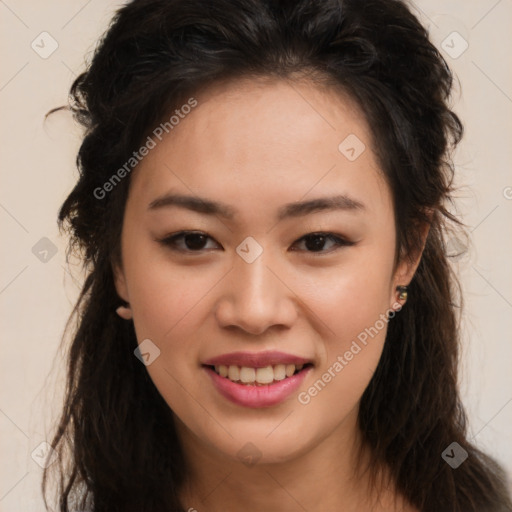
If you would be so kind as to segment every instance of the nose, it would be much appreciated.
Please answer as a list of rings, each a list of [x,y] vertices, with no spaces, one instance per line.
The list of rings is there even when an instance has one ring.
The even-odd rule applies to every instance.
[[[215,310],[216,318],[221,327],[237,327],[253,335],[260,335],[270,328],[276,326],[290,328],[296,319],[298,309],[295,295],[279,272],[277,266],[266,260],[265,252],[252,263],[248,263],[241,258],[235,260],[233,269],[229,273],[223,283]]]

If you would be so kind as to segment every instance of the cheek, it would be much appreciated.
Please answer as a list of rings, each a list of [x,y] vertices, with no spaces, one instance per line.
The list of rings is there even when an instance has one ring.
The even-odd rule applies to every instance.
[[[328,346],[342,349],[360,334],[378,322],[381,331],[382,327],[380,320],[390,307],[389,296],[392,279],[393,259],[393,250],[374,252],[368,249],[354,254],[341,264],[335,267],[295,275],[296,282],[301,284],[301,298],[323,322]]]
[[[194,410],[195,402],[190,398],[201,396],[200,383],[197,379],[198,367],[198,347],[197,340],[199,328],[205,328],[208,317],[206,309],[208,300],[208,292],[219,278],[212,270],[206,275],[198,275],[197,268],[179,268],[167,262],[161,264],[156,257],[151,265],[151,260],[146,259],[144,265],[133,261],[130,285],[130,296],[134,313],[134,327],[138,341],[149,339],[159,348],[160,354],[146,369],[159,392],[172,410],[187,417],[200,417],[203,412],[199,406]]]
[[[314,376],[299,393],[297,398],[306,418],[322,418],[322,420],[310,425],[310,430],[320,437],[340,426],[356,408],[378,365],[384,345],[388,323],[382,309],[375,304],[370,308],[367,303],[362,306],[351,300],[345,308],[341,304],[332,316],[330,326],[336,333],[324,338],[322,360],[320,366],[315,369]]]
[[[134,319],[135,329],[139,340],[146,338],[154,339],[167,344],[176,331],[182,330],[193,321],[199,310],[198,306],[205,298],[222,275],[222,269],[195,266],[177,265],[171,262],[170,258],[159,250],[150,247],[145,250],[139,250],[135,256],[126,258],[125,265],[130,285],[129,291],[131,304],[135,314]]]
[[[139,343],[148,338],[160,349],[160,355],[147,368],[149,374],[159,391],[172,409],[178,411],[188,410],[190,406],[190,396],[201,396],[197,375],[199,367],[199,335],[203,340],[215,330],[214,318],[211,313],[212,307],[211,298],[215,292],[215,287],[230,268],[220,264],[202,265],[179,265],[172,261],[167,253],[151,245],[138,244],[137,249],[131,252],[126,250],[123,262],[129,285],[129,293],[131,306],[134,312],[134,326],[137,339]],[[131,243],[127,240],[127,249]]]
[[[313,275],[304,290],[303,299],[325,325],[321,357],[321,366],[318,370],[315,381],[299,397],[299,402],[307,406],[310,413],[316,410],[320,414],[334,405],[336,409],[329,414],[333,424],[355,407],[368,384],[378,364],[384,345],[388,324],[390,282],[392,278],[393,252],[389,258],[384,251],[378,256],[368,252],[323,276],[319,274]]]

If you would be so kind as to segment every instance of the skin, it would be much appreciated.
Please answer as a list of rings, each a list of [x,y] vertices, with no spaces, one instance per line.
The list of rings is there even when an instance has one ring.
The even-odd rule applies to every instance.
[[[363,446],[361,459],[355,451],[361,446],[357,422],[359,401],[375,370],[382,351],[387,323],[308,404],[299,403],[298,394],[308,390],[349,348],[359,333],[376,324],[383,313],[397,307],[396,285],[409,284],[419,260],[395,264],[395,229],[392,197],[371,147],[370,130],[363,116],[350,100],[339,93],[307,82],[253,79],[220,84],[197,95],[198,105],[142,161],[132,174],[122,233],[122,263],[114,268],[117,292],[130,306],[120,314],[133,319],[138,342],[149,338],[162,352],[146,369],[173,413],[187,463],[187,482],[180,494],[185,508],[194,507],[198,512],[228,510],[264,511],[329,510],[413,511],[391,486],[370,487],[367,475],[354,475],[369,454]],[[235,405],[219,395],[200,363],[213,356],[236,351],[257,352],[276,349],[313,360],[314,366],[298,391],[278,406],[254,409]],[[148,210],[148,204],[170,191],[223,202],[237,211],[231,220],[174,206]],[[277,210],[285,204],[343,193],[362,204],[363,208],[320,211],[276,221]],[[158,241],[182,230],[198,230],[209,236],[202,250],[187,253],[184,239],[177,241],[180,252]],[[354,243],[340,247],[328,239],[318,253],[310,249],[302,237],[319,231],[333,233]],[[356,134],[367,148],[352,162],[337,147],[349,134]],[[247,263],[235,250],[247,236],[253,237],[264,251],[253,263]],[[245,465],[237,454],[249,442],[259,457],[255,465]]]

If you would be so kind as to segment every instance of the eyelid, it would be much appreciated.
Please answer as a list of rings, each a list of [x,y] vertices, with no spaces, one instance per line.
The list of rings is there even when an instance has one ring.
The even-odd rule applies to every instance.
[[[322,236],[337,243],[333,249],[328,250],[316,251],[300,251],[309,255],[316,256],[326,255],[336,251],[341,248],[347,246],[352,246],[357,243],[349,240],[344,236],[336,233],[325,231],[315,231],[307,233],[294,242],[292,246],[305,239],[310,236]],[[292,251],[297,251],[296,249],[292,249]]]
[[[198,235],[202,235],[209,239],[214,241],[219,247],[220,245],[216,240],[207,233],[199,230],[183,230],[167,235],[162,238],[155,238],[155,242],[156,241],[160,243],[165,247],[174,251],[189,254],[195,254],[199,255],[210,250],[206,249],[195,250],[177,248],[174,245],[175,240],[186,236],[194,234]]]
[[[356,244],[356,242],[349,240],[344,235],[326,231],[313,231],[305,234],[293,242],[291,247],[291,251],[298,252],[298,250],[293,248],[297,243],[302,241],[311,236],[322,236],[332,241],[336,242],[335,248],[325,251],[300,251],[312,256],[319,255],[328,254],[346,246],[352,246]],[[168,235],[161,239],[157,238],[154,240],[174,251],[189,254],[195,254],[199,255],[212,250],[204,249],[194,250],[177,248],[173,245],[175,240],[191,234],[203,235],[208,239],[213,240],[218,246],[223,247],[214,238],[207,233],[199,230],[182,230]]]

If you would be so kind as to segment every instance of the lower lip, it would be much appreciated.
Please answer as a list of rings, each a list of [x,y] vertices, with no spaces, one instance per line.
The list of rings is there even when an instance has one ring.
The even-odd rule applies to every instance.
[[[272,384],[266,385],[250,385],[235,383],[228,379],[217,374],[214,370],[209,367],[204,366],[204,368],[209,375],[220,394],[235,404],[252,408],[258,408],[274,406],[286,400],[293,392],[297,390],[312,367],[308,366],[294,375]]]

